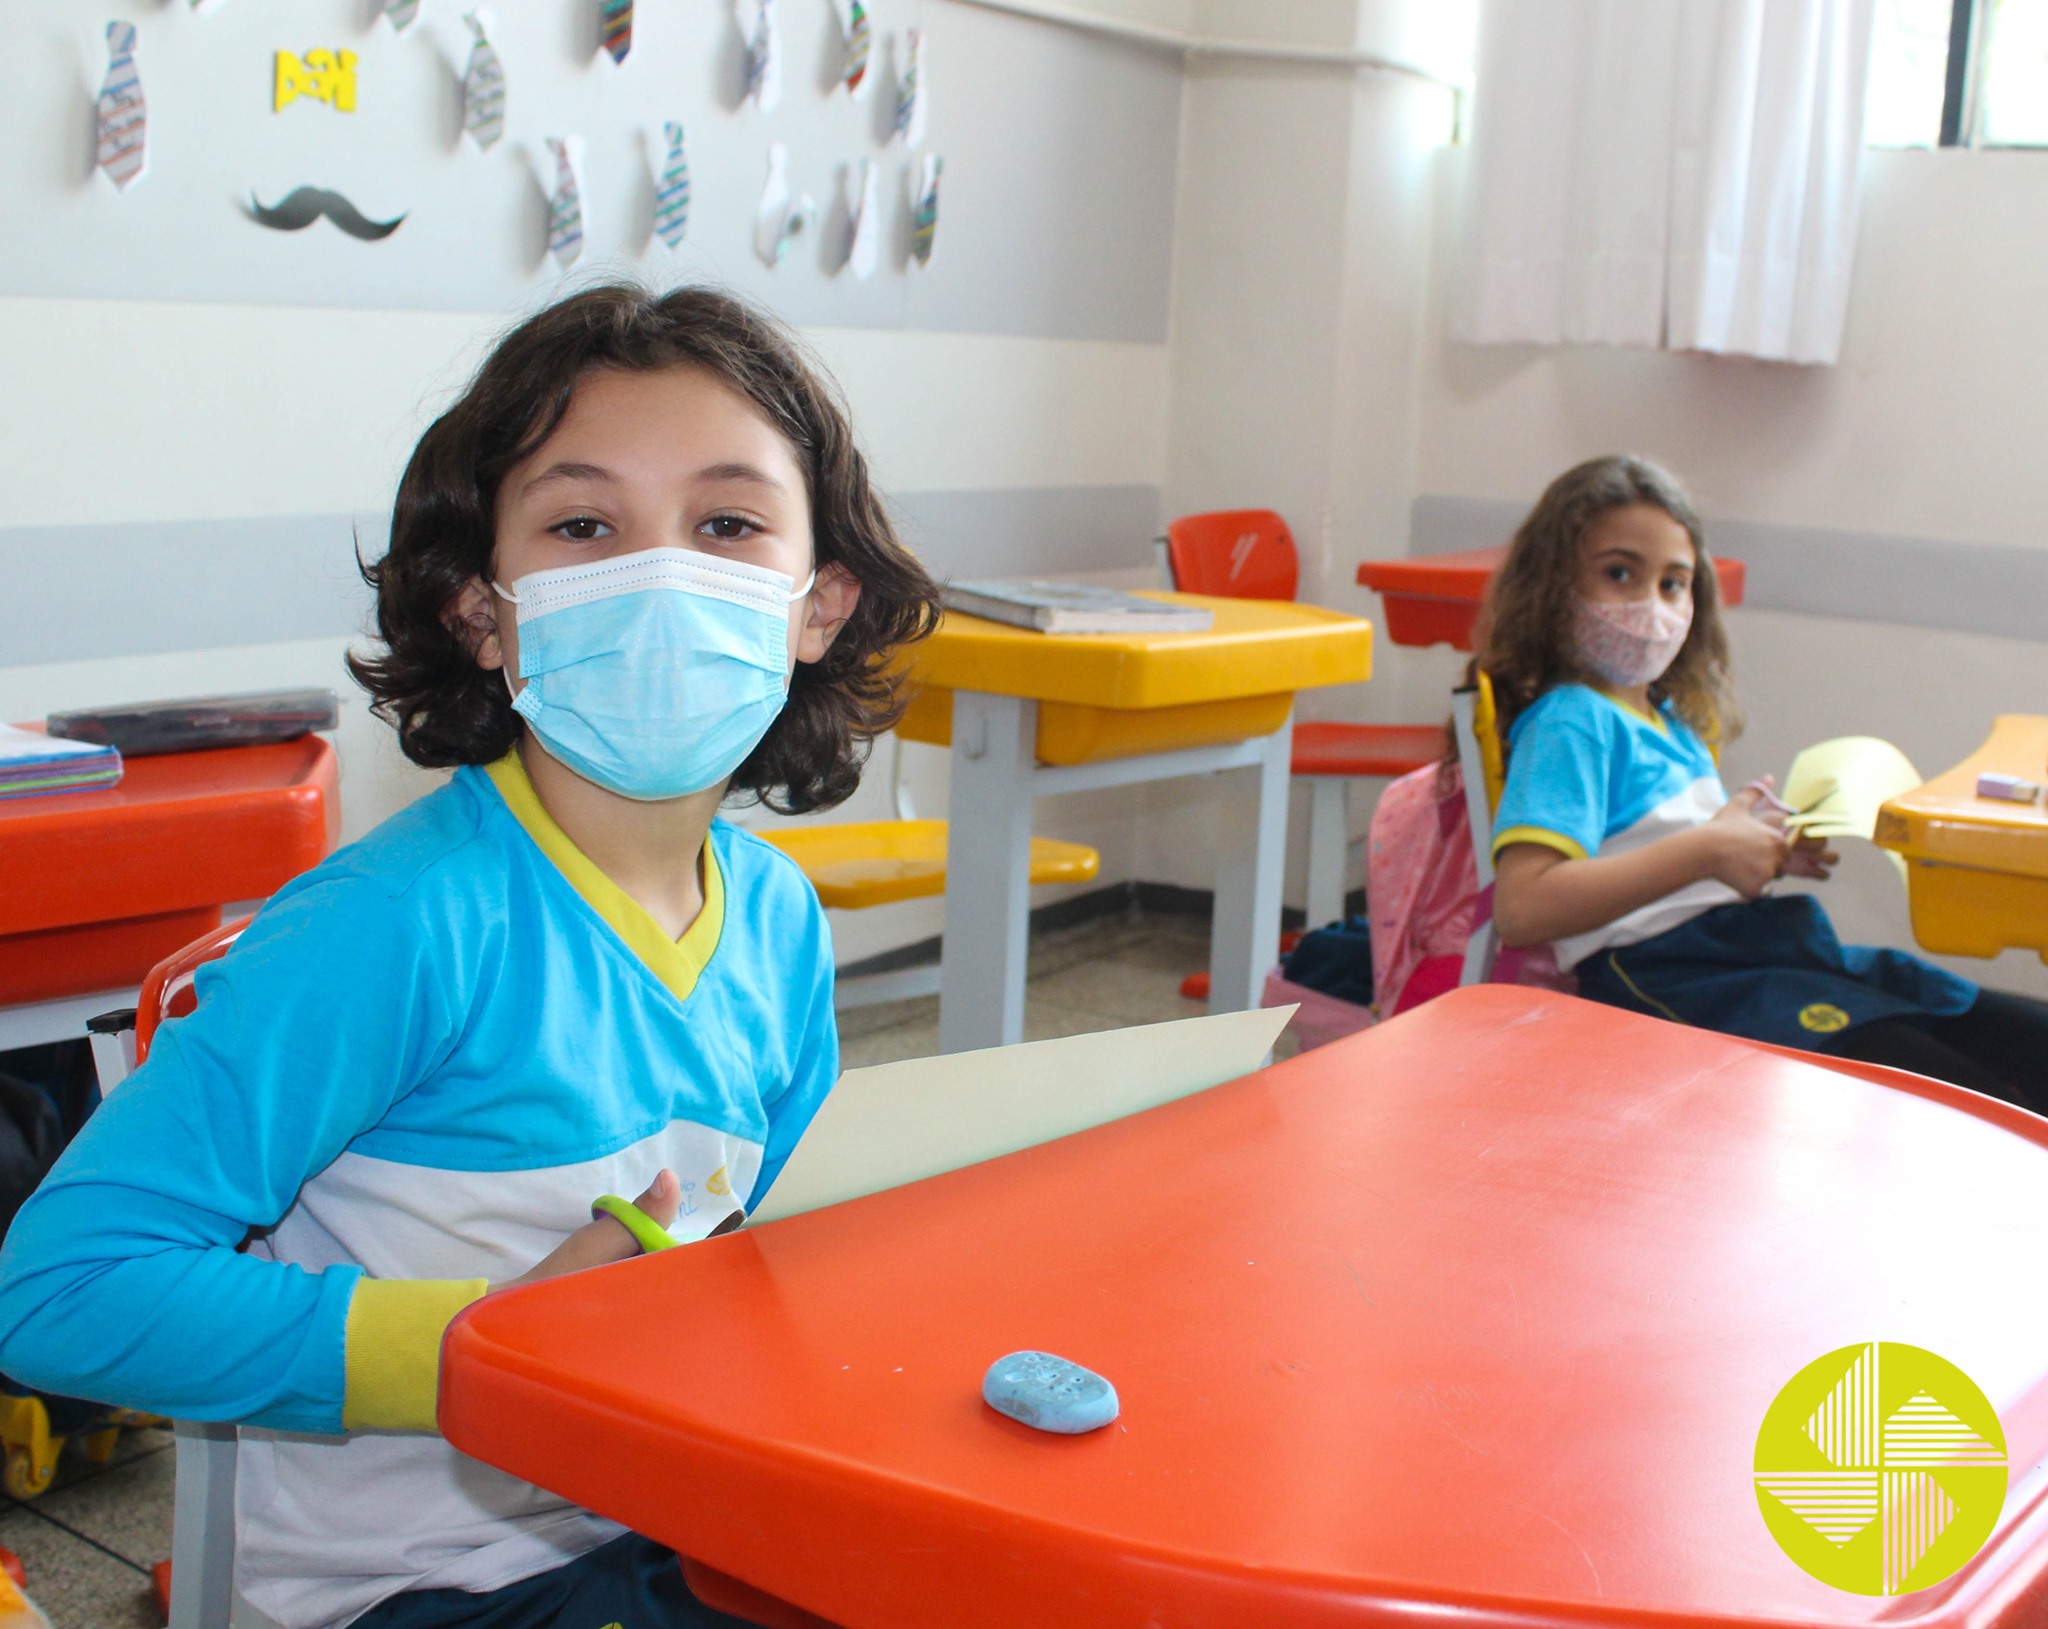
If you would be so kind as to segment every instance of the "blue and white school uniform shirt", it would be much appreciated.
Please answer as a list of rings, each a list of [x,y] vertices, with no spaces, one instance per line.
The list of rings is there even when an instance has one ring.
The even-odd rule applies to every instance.
[[[1575,859],[1629,852],[1711,819],[1729,800],[1709,750],[1667,703],[1654,718],[1587,686],[1570,684],[1547,691],[1517,717],[1509,730],[1506,782],[1495,819],[1494,856],[1513,843],[1536,843]],[[1560,966],[1569,969],[1596,951],[1645,941],[1741,896],[1726,884],[1707,878],[1586,932],[1556,941],[1554,948]]]
[[[187,1418],[240,1421],[237,1583],[258,1608],[291,1629],[342,1625],[394,1592],[426,1588],[494,1589],[560,1565],[620,1534],[617,1525],[458,1453],[432,1431],[441,1331],[462,1305],[532,1266],[588,1218],[595,1197],[638,1193],[665,1166],[683,1183],[676,1238],[696,1240],[764,1194],[838,1074],[830,937],[813,889],[786,855],[721,821],[703,850],[704,911],[676,941],[581,854],[540,804],[516,757],[470,769],[279,892],[225,958],[199,970],[197,1011],[160,1029],[147,1063],[98,1110],[10,1230],[0,1261],[0,1370],[25,1383]]]

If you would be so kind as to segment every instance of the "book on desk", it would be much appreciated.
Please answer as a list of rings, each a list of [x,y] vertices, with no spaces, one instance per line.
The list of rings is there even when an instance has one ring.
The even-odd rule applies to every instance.
[[[0,798],[72,791],[100,790],[117,784],[123,776],[121,754],[111,746],[53,738],[42,733],[0,724]]]
[[[948,583],[942,587],[942,601],[948,609],[1014,626],[1055,634],[1119,634],[1205,631],[1213,625],[1213,613],[1207,609],[1088,584],[1047,580],[977,580]]]

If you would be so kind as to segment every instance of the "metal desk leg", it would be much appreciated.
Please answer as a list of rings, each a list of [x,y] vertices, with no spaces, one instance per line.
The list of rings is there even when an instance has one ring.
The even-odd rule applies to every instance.
[[[1287,819],[1292,720],[1265,740],[1258,765],[1221,776],[1224,794],[1217,832],[1219,858],[1212,929],[1210,1011],[1219,1012],[1246,1010],[1259,1006],[1266,972],[1277,962]]]
[[[1015,697],[955,691],[953,709],[939,1044],[942,1054],[1017,1043],[1022,1037],[1029,908],[1029,873],[1037,703]]]

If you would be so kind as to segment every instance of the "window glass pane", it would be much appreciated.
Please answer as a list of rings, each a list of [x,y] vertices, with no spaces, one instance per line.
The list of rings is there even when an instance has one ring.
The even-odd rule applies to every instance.
[[[1867,144],[1886,147],[1935,146],[1939,139],[1953,6],[1950,0],[1877,0],[1865,133]]]
[[[1979,27],[1986,30],[1980,61],[1978,142],[1989,145],[2048,145],[2048,0],[1983,0]]]

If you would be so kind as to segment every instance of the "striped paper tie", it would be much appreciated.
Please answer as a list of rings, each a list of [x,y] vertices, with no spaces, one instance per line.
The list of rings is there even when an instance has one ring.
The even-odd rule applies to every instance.
[[[147,124],[145,99],[134,58],[138,30],[130,23],[117,21],[107,24],[106,37],[109,53],[109,69],[96,101],[96,164],[118,190],[124,190],[143,175],[147,158]]]
[[[548,137],[545,143],[556,159],[556,183],[549,202],[549,230],[548,249],[562,269],[567,270],[581,258],[584,245],[584,225],[580,178],[569,140]]]
[[[919,146],[924,139],[926,122],[925,100],[926,94],[923,33],[919,30],[907,30],[908,40],[903,70],[899,81],[893,128],[893,133],[912,149]]]
[[[781,52],[775,0],[736,0],[742,15],[742,28],[746,35],[746,84],[743,100],[752,100],[761,112],[771,112],[778,106],[781,86]],[[745,8],[752,6],[751,26],[745,19]]]
[[[846,57],[842,82],[850,96],[859,97],[864,90],[872,54],[872,27],[868,11],[861,0],[849,0],[845,41]]]
[[[403,34],[417,19],[420,7],[420,0],[384,0],[382,14],[395,33]]]
[[[679,247],[686,234],[691,197],[691,183],[683,125],[673,121],[663,124],[667,152],[660,170],[656,191],[655,233],[671,251]]]
[[[940,179],[943,171],[943,159],[935,155],[928,155],[922,160],[920,184],[913,219],[912,253],[919,266],[930,266],[934,251],[938,221]]]
[[[472,12],[465,19],[475,38],[463,78],[463,126],[479,148],[487,151],[503,137],[505,125],[505,79],[502,63],[486,35],[484,23]]]
[[[633,47],[634,0],[602,0],[601,11],[602,47],[615,63],[623,64]]]

